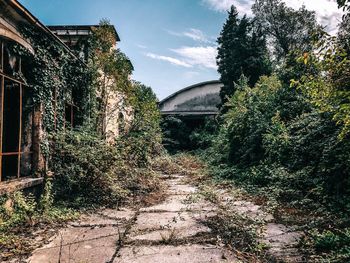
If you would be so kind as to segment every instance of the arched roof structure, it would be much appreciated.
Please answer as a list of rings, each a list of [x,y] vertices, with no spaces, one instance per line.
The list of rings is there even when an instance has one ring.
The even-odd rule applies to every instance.
[[[159,103],[159,107],[162,115],[180,115],[184,116],[189,115],[216,115],[219,111],[218,106],[221,102],[220,95],[220,90],[222,86],[221,82],[217,80],[203,82],[187,87],[176,92],[164,99]]]

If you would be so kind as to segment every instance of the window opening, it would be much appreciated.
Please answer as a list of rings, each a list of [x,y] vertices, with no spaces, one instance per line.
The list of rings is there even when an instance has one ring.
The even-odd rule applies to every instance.
[[[12,53],[9,42],[0,38],[0,63],[1,67],[0,76],[0,181],[12,180],[23,176],[27,176],[31,175],[32,169],[32,157],[33,107],[31,90],[23,83],[15,79],[15,74],[21,72],[21,59]]]

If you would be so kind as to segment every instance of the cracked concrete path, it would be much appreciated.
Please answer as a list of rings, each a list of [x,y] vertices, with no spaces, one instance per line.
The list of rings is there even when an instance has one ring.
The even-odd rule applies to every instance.
[[[183,176],[177,175],[163,177],[168,186],[167,197],[165,201],[156,205],[133,210],[124,209],[120,210],[107,209],[88,215],[83,216],[80,220],[72,223],[67,227],[63,229],[46,245],[35,251],[27,262],[34,263],[103,263],[107,262],[112,263],[154,263],[174,263],[178,262],[185,263],[228,262],[240,262],[225,248],[202,222],[209,216],[215,215],[216,207],[202,200],[195,202],[190,198],[197,192],[197,188],[185,183]]]
[[[260,232],[260,238],[258,239],[259,243],[264,243],[267,247],[267,253],[274,258],[276,262],[295,263],[304,262],[297,246],[303,235],[301,231],[296,230],[298,226],[288,226],[277,223],[273,215],[264,211],[262,206],[254,204],[253,202],[245,200],[237,200],[234,195],[230,194],[224,190],[220,189],[217,194],[219,198],[218,202],[225,211],[239,214],[259,222],[264,222],[261,227]]]
[[[85,263],[94,262],[110,262],[111,259],[116,257],[117,250],[121,243],[127,229],[136,216],[136,212],[131,210],[125,209],[119,210],[108,209],[88,215],[83,215],[79,220],[71,223],[65,228],[61,229],[57,235],[53,237],[51,241],[46,245],[34,251],[32,256],[26,262],[37,263],[58,263],[73,262]]]

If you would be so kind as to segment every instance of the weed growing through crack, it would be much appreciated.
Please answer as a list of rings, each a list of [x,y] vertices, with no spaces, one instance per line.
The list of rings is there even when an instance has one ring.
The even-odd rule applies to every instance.
[[[193,204],[198,202],[202,199],[204,198],[199,194],[197,193],[192,193],[190,194],[183,200],[182,201],[183,204],[189,204],[187,205]]]
[[[273,262],[271,258],[267,259],[266,256],[266,252],[267,246],[259,241],[259,232],[260,226],[259,222],[233,211],[229,211],[221,209],[218,214],[208,219],[205,223],[218,237],[240,257],[244,258],[250,262]]]
[[[178,234],[178,230],[174,228],[167,230],[167,232],[166,233],[162,233],[161,231],[160,235],[162,240],[161,242],[162,244],[166,244],[168,245],[175,241],[177,238]]]

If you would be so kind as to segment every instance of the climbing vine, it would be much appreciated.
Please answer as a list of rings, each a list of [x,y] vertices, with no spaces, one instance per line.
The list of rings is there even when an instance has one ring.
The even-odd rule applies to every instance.
[[[34,107],[43,104],[43,125],[46,132],[51,133],[57,130],[62,130],[64,127],[65,103],[76,104],[79,108],[80,113],[77,117],[82,123],[84,114],[87,117],[88,102],[85,98],[87,95],[89,84],[89,68],[81,61],[65,49],[63,45],[41,30],[31,26],[23,25],[22,33],[29,41],[34,51],[34,54],[20,45],[14,45],[14,53],[22,57],[22,77],[25,82],[31,88]],[[79,97],[73,102],[72,93],[79,94]]]

